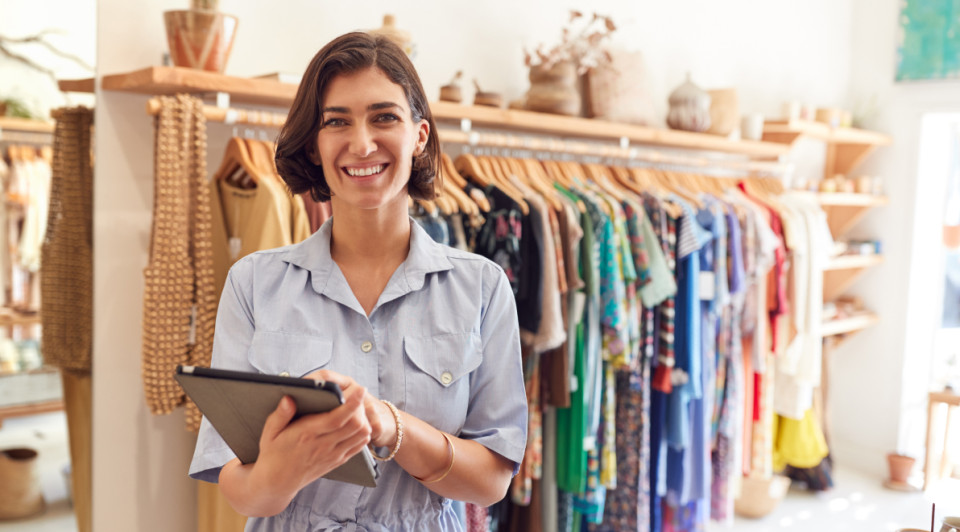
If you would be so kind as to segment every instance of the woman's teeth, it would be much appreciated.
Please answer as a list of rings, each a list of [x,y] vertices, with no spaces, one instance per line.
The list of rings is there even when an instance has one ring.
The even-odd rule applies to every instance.
[[[351,176],[358,177],[368,176],[372,175],[377,174],[383,171],[385,165],[379,165],[374,167],[362,168],[346,168],[346,172]]]

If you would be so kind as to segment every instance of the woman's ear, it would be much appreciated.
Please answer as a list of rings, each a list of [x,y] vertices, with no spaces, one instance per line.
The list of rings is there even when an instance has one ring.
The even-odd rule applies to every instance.
[[[316,150],[311,149],[307,148],[306,150],[308,158],[315,166],[321,166],[322,162],[319,156],[316,152]]]
[[[428,120],[422,120],[418,126],[418,139],[414,154],[415,156],[419,156],[424,152],[429,139],[430,126]]]

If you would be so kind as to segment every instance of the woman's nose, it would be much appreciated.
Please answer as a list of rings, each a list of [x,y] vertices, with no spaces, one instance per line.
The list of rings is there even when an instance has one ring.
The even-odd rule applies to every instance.
[[[365,125],[360,125],[354,129],[350,139],[349,149],[351,154],[360,157],[364,157],[368,156],[377,150],[377,145],[374,138],[373,132]]]

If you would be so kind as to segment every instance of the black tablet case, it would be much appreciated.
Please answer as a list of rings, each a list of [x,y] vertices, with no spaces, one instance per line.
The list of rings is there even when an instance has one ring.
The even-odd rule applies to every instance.
[[[255,462],[259,453],[259,441],[266,418],[274,411],[284,395],[290,395],[296,403],[297,413],[294,419],[307,414],[326,412],[341,404],[342,400],[339,389],[335,384],[306,379],[188,366],[178,366],[175,378],[243,464]],[[375,488],[377,474],[374,461],[369,450],[365,447],[362,452],[355,455],[342,465],[322,478]]]

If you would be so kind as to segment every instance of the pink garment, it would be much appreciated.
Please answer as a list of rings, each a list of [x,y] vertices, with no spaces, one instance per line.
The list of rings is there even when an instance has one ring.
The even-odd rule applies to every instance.
[[[311,233],[316,232],[323,223],[332,216],[331,207],[329,201],[325,202],[315,202],[308,192],[300,195],[303,199],[305,207],[310,224]]]
[[[487,508],[468,503],[466,505],[467,532],[488,532],[487,521],[488,513]]]

